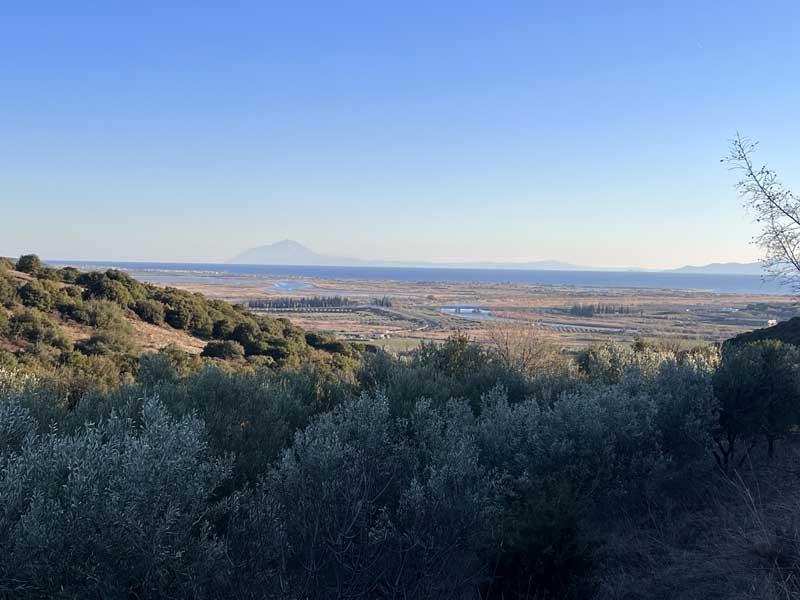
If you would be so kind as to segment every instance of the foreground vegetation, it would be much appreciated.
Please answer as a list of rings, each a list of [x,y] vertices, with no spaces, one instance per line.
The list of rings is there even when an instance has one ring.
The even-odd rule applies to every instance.
[[[499,335],[482,347],[459,335],[403,359],[383,352],[366,353],[197,296],[142,286],[119,273],[51,275],[37,264],[35,278],[14,286],[6,339],[27,341],[25,346],[5,352],[0,385],[0,596],[19,598],[673,598],[790,597],[800,593],[800,531],[794,526],[800,488],[790,467],[795,453],[791,438],[800,420],[800,354],[795,346],[772,340],[685,349],[641,341],[630,347],[602,344],[570,358],[529,335]],[[87,308],[117,311],[118,322],[162,312],[165,324],[209,337],[203,359],[164,350],[135,356],[101,326],[86,342],[57,344],[58,333],[32,341],[24,336],[19,314],[60,323]],[[115,365],[114,380],[88,368],[86,385],[72,362],[99,356]],[[39,293],[21,290],[34,281],[50,295],[48,305]],[[15,268],[32,273],[24,259]]]

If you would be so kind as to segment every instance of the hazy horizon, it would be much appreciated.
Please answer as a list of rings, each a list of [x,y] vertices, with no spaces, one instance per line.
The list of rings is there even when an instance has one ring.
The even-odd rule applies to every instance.
[[[561,263],[570,267],[584,267],[597,270],[609,269],[618,270],[667,270],[690,266],[704,266],[711,263],[670,265],[661,269],[644,267],[634,264],[619,267],[562,261],[556,258],[547,258],[516,261],[499,261],[485,260],[463,261],[412,260],[406,259],[387,259],[379,257],[349,256],[317,251],[314,247],[297,240],[284,239],[263,246],[279,245],[287,242],[299,244],[305,249],[323,258],[340,261],[327,263],[331,266],[357,266],[360,262],[367,266],[379,266],[384,262],[386,267],[399,266],[442,267],[475,266],[486,266],[501,265],[505,268],[512,268],[516,265],[521,267],[535,263]],[[58,261],[71,262],[145,263],[143,264],[162,263],[189,264],[253,264],[278,265],[290,263],[275,262],[253,263],[237,261],[235,256],[202,261],[198,260],[158,260],[136,259],[117,259],[102,257],[77,258],[58,256],[41,256],[45,260],[58,263]],[[726,261],[744,263],[744,261]],[[255,247],[247,250],[252,250],[260,247]],[[291,263],[300,265],[306,263]]]
[[[0,8],[0,60],[4,76],[0,147],[2,209],[0,255],[30,252],[57,259],[219,262],[250,248],[286,238],[301,241],[320,253],[392,261],[461,262],[519,262],[555,260],[594,267],[670,268],[716,262],[752,262],[760,257],[749,241],[758,229],[741,207],[733,187],[736,177],[719,162],[736,130],[762,141],[756,158],[776,168],[788,185],[800,178],[800,158],[794,148],[800,128],[800,81],[790,76],[800,59],[800,42],[795,34],[800,5],[790,2],[705,4],[683,1],[656,6],[630,2],[550,4],[407,3],[394,7],[364,3],[288,5],[141,2],[132,5],[16,4]]]

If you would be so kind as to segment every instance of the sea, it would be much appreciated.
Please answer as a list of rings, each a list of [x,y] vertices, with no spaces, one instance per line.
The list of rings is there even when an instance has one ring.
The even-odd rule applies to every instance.
[[[113,268],[127,270],[141,280],[154,281],[198,280],[225,283],[243,282],[254,276],[276,279],[298,277],[319,279],[376,281],[502,284],[518,284],[591,289],[628,288],[643,288],[738,294],[792,295],[792,289],[775,281],[757,275],[622,271],[598,271],[449,268],[427,267],[407,268],[403,267],[250,265],[207,263],[80,261],[48,260],[48,264],[59,266],[69,265],[84,269],[95,268]]]

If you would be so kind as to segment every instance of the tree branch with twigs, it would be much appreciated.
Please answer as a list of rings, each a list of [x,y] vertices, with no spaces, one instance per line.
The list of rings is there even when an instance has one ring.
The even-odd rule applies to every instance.
[[[759,143],[737,134],[732,141],[729,155],[723,159],[731,169],[740,173],[742,178],[736,183],[736,188],[746,207],[751,211],[762,228],[761,232],[754,237],[753,242],[762,249],[764,266],[767,273],[782,282],[791,285],[796,291],[800,291],[800,199],[782,184],[776,173],[765,165],[757,166],[752,159]]]

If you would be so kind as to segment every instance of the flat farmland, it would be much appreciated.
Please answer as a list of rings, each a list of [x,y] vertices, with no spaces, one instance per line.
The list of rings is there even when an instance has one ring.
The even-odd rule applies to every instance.
[[[344,339],[371,341],[393,349],[408,349],[423,340],[441,340],[458,331],[482,340],[497,326],[533,328],[566,347],[579,347],[599,341],[631,341],[638,337],[714,342],[794,316],[798,311],[795,299],[790,296],[734,294],[647,288],[588,288],[518,284],[381,281],[287,277],[280,279],[258,276],[184,278],[177,274],[172,277],[162,275],[154,284],[175,287],[234,302],[249,304],[292,299],[302,304],[302,299],[345,298],[346,307],[306,307],[253,309],[286,318],[308,330],[329,333]]]

